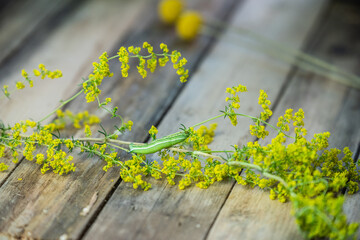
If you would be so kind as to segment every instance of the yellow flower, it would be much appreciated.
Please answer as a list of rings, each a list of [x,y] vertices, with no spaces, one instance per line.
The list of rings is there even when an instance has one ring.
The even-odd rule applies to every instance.
[[[125,124],[125,128],[129,130],[130,131],[131,131],[133,124],[134,123],[130,120]]]
[[[176,27],[177,32],[180,37],[185,40],[191,40],[195,38],[199,32],[201,28],[202,24],[203,21],[201,16],[198,12],[194,11],[187,11],[180,15],[180,16],[177,22]]]
[[[183,2],[180,0],[163,0],[159,3],[158,8],[158,13],[160,18],[164,23],[169,24],[174,24],[177,19],[182,11],[183,7]]]
[[[4,95],[7,97],[11,96],[10,95],[9,91],[8,90],[8,85],[4,85],[2,90],[3,90]]]
[[[28,76],[28,74],[23,68],[21,74],[24,78],[27,78]]]
[[[40,76],[41,74],[41,72],[39,70],[35,69],[33,71],[35,76]]]
[[[86,137],[90,137],[92,134],[90,127],[88,124],[85,124],[85,131],[84,129],[85,135]]]
[[[156,139],[156,135],[158,132],[157,128],[153,125],[152,125],[151,129],[148,131],[152,138],[155,139]]]
[[[0,172],[3,171],[7,170],[8,168],[8,166],[6,164],[2,163],[0,163]]]
[[[25,87],[24,83],[19,81],[19,82],[16,83],[16,87],[17,89],[21,89],[25,88]]]
[[[104,105],[106,105],[112,101],[112,99],[110,98],[106,98],[105,101],[106,104]]]

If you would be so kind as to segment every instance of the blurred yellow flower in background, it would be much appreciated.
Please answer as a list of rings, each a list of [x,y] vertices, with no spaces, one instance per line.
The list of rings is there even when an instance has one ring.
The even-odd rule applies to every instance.
[[[203,20],[201,16],[198,12],[194,11],[187,11],[180,15],[180,16],[177,22],[176,27],[177,34],[183,39],[186,40],[191,40],[195,38],[199,32],[202,26]]]
[[[164,23],[168,24],[172,24],[176,21],[183,9],[183,2],[180,0],[162,0],[159,4],[158,6],[158,10],[159,16]]]

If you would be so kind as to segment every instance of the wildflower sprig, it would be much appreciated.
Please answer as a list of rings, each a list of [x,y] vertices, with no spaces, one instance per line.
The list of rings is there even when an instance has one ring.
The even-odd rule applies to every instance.
[[[159,64],[160,67],[164,67],[169,60],[170,57],[174,67],[178,71],[176,72],[180,77],[180,81],[183,83],[187,81],[188,75],[188,70],[184,68],[184,67],[187,62],[186,58],[181,58],[181,53],[175,50],[169,54],[169,50],[166,44],[162,43],[160,44],[160,48],[162,51],[162,53],[155,53],[153,50],[153,46],[147,42],[143,42],[143,48],[131,46],[127,48],[123,47],[120,48],[117,55],[111,58],[119,58],[119,60],[122,64],[121,68],[121,72],[123,77],[128,77],[128,72],[130,68],[129,61],[130,58],[138,58],[139,64],[137,67],[139,73],[144,79],[147,75],[146,67],[153,73]],[[143,55],[141,54],[141,50],[145,50],[149,54]]]
[[[33,78],[40,77],[42,80],[46,77],[53,79],[57,78],[61,78],[63,75],[61,71],[60,70],[56,70],[52,71],[46,68],[44,64],[39,64],[39,69],[33,69],[34,75],[32,76],[24,69],[22,69],[21,74],[23,80],[20,81],[20,80],[16,82],[14,89],[10,90],[9,89],[9,85],[5,85],[2,87],[2,91],[5,97],[10,98],[11,93],[15,91],[16,90],[20,90],[24,89],[27,84],[31,89],[34,85],[34,83]]]
[[[131,131],[133,121],[124,122],[123,117],[117,113],[118,109],[113,103],[111,98],[107,97],[102,100],[100,87],[104,79],[113,75],[109,68],[109,60],[117,58],[122,63],[121,70],[123,77],[127,77],[130,67],[129,58],[138,59],[137,70],[142,77],[147,77],[147,68],[152,72],[159,66],[165,66],[170,60],[180,76],[180,81],[185,82],[189,74],[185,67],[187,60],[177,51],[170,52],[165,44],[160,45],[161,53],[155,53],[153,46],[146,42],[141,47],[121,47],[117,56],[109,57],[106,52],[101,55],[98,62],[93,63],[94,71],[82,82],[82,89],[67,100],[61,101],[61,105],[52,112],[37,122],[31,120],[21,121],[13,125],[0,124],[0,159],[7,154],[11,155],[14,163],[19,161],[21,155],[26,159],[40,165],[43,174],[51,170],[59,176],[76,170],[72,153],[86,154],[91,157],[96,156],[104,161],[103,170],[107,171],[111,168],[118,168],[121,179],[132,184],[133,188],[147,190],[152,187],[147,178],[164,179],[171,185],[178,185],[179,189],[185,189],[193,185],[205,189],[217,182],[232,179],[239,184],[269,190],[269,197],[283,202],[291,201],[293,205],[293,213],[300,228],[307,237],[329,237],[335,239],[345,239],[353,235],[359,227],[357,223],[348,224],[342,208],[344,200],[340,192],[346,187],[351,195],[359,190],[360,174],[352,158],[352,153],[349,148],[339,149],[328,149],[329,132],[315,134],[311,140],[306,139],[307,132],[304,121],[304,110],[287,109],[283,116],[279,117],[276,126],[267,122],[272,115],[271,104],[265,91],[260,90],[258,102],[262,109],[258,117],[238,112],[240,105],[239,94],[248,91],[244,85],[234,86],[226,89],[227,96],[225,100],[226,104],[220,114],[189,127],[182,126],[178,132],[161,138],[156,137],[158,130],[154,125],[149,131],[151,141],[147,144],[118,140],[117,136],[125,131]],[[212,150],[209,145],[214,140],[217,124],[213,123],[208,127],[204,125],[219,118],[229,118],[231,124],[237,126],[239,116],[251,119],[254,124],[250,126],[250,133],[256,139],[241,146],[233,145],[226,150]],[[83,94],[88,102],[97,101],[99,107],[109,113],[111,118],[119,118],[122,124],[115,127],[114,133],[109,133],[100,123],[100,119],[86,111],[75,114],[69,111],[62,112],[61,108]],[[82,129],[83,138],[63,137],[60,130],[70,126]],[[35,76],[50,77],[60,76],[59,72],[52,73],[42,66],[38,66],[40,70],[34,71]],[[263,145],[259,140],[269,135],[268,130],[275,130],[276,135],[269,144]],[[101,137],[93,137],[93,129],[91,125],[99,124]],[[55,113],[58,118],[44,126],[43,122]],[[0,162],[0,171],[7,171],[8,165]],[[146,155],[158,152],[158,158],[154,160]],[[4,95],[8,94],[8,87],[3,86]],[[25,81],[29,78],[28,74],[23,70]]]
[[[118,107],[108,108],[107,105],[112,102],[111,98],[105,98],[105,101],[101,101],[100,98],[101,91],[100,87],[104,79],[113,76],[113,73],[110,71],[108,61],[118,58],[122,64],[121,71],[123,77],[128,77],[128,72],[130,68],[129,62],[129,58],[139,58],[139,64],[137,67],[139,73],[143,78],[147,76],[147,67],[153,73],[157,67],[157,66],[164,67],[169,60],[171,59],[177,74],[180,76],[180,82],[186,82],[188,77],[188,70],[184,68],[187,62],[186,58],[181,58],[181,53],[175,50],[170,53],[166,44],[162,43],[160,45],[161,53],[155,53],[152,45],[147,42],[143,42],[142,48],[131,46],[127,48],[123,47],[120,48],[117,55],[109,57],[106,51],[99,58],[99,62],[93,62],[93,72],[88,77],[83,79],[82,89],[66,100],[62,100],[59,106],[47,115],[39,120],[38,123],[42,123],[50,117],[57,113],[62,108],[67,104],[85,93],[86,102],[92,102],[96,100],[98,102],[98,106],[110,114],[112,118],[120,118],[120,126],[117,126],[117,131],[115,135],[131,129],[133,122],[129,121],[125,122],[122,116],[117,113]],[[60,70],[50,71],[43,64],[39,64],[39,69],[34,69],[34,76],[43,78],[48,77],[52,79],[62,77],[62,73]],[[28,73],[24,70],[22,70],[22,75],[26,80],[17,83],[17,89],[23,89],[27,80],[32,88],[33,83]],[[4,85],[2,89],[3,95],[10,98],[10,93],[8,85]],[[144,50],[149,54],[142,55],[140,51]]]

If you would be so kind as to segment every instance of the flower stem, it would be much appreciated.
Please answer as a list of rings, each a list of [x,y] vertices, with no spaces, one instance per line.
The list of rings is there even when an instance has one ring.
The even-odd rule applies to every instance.
[[[203,124],[216,119],[221,117],[225,116],[225,113],[218,115],[214,117],[210,118],[206,120],[196,124],[192,126],[192,128],[202,125],[203,125]]]
[[[77,93],[68,99],[64,101],[62,101],[62,104],[53,111],[37,122],[38,124],[47,119],[48,118],[58,110],[68,103],[76,98],[81,94],[82,94],[84,90],[83,89],[81,90]]]

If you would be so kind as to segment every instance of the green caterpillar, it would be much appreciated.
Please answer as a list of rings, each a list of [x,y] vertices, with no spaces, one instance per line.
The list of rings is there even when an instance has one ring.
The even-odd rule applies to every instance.
[[[130,147],[130,153],[149,154],[157,152],[165,148],[168,148],[184,141],[189,137],[189,133],[182,131],[183,132],[178,132],[153,141],[151,143],[143,144],[130,144],[129,149]]]

